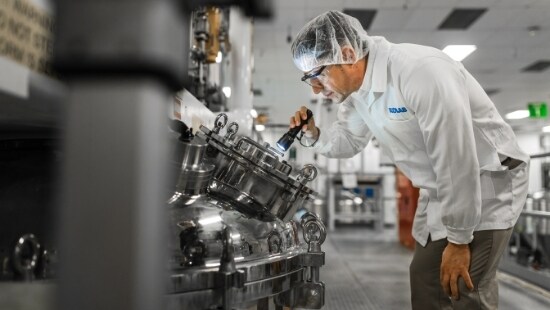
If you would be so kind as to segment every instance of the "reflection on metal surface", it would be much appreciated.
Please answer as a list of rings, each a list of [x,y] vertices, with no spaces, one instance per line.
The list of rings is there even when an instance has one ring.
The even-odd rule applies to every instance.
[[[314,192],[305,184],[316,177],[317,171],[312,165],[305,166],[297,175],[292,175],[292,168],[266,145],[262,145],[251,139],[237,136],[238,125],[231,123],[225,137],[217,135],[228,122],[227,116],[221,114],[216,119],[214,130],[202,127],[196,138],[184,147],[182,170],[176,192],[168,201],[170,220],[169,265],[171,272],[167,301],[170,309],[205,309],[209,308],[240,309],[259,304],[276,294],[271,300],[281,306],[311,308],[320,308],[324,303],[324,284],[319,281],[319,269],[324,263],[324,255],[320,247],[324,240],[326,232],[322,223],[315,215],[309,214],[302,220],[305,242],[300,242],[297,224],[290,220],[300,204],[314,199]]]
[[[219,216],[212,216],[214,217],[210,217],[202,219],[198,221],[201,225],[205,226],[211,224],[217,223],[222,221],[222,218]]]

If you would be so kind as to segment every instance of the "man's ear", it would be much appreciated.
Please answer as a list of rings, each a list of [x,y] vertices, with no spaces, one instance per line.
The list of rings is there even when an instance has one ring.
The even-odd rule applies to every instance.
[[[351,47],[347,46],[346,46],[342,48],[342,52],[343,60],[344,62],[353,64],[354,63],[357,61],[355,52]]]

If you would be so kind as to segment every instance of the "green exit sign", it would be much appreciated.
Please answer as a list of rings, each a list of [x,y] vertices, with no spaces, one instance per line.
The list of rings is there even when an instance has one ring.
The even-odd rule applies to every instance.
[[[529,117],[532,118],[547,118],[548,114],[547,103],[545,102],[530,102],[529,104],[528,102]]]

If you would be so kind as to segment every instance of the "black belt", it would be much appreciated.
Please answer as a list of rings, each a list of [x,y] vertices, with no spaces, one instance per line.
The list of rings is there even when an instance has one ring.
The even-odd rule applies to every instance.
[[[506,166],[511,170],[515,168],[521,164],[523,162],[520,160],[509,157],[508,157],[502,161],[501,164],[504,166]]]

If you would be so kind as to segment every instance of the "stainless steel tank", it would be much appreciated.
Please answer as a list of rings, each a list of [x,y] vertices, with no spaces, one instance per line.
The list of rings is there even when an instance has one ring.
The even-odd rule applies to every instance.
[[[246,137],[235,138],[238,128],[235,123],[231,124],[225,136],[220,136],[219,131],[227,122],[227,116],[221,114],[216,121],[216,127],[211,130],[203,126],[192,142],[185,145],[181,173],[175,193],[168,202],[169,211],[170,255],[169,267],[170,271],[167,300],[168,309],[268,309],[270,305],[317,309],[324,305],[324,285],[319,278],[319,269],[324,263],[324,254],[320,247],[326,236],[325,228],[320,219],[310,213],[305,214],[300,224],[290,220],[301,204],[314,198],[314,192],[305,184],[315,178],[317,172],[314,166],[307,165],[296,175],[292,175],[292,170],[269,145],[261,145]],[[303,241],[299,240],[301,230],[303,235]]]

